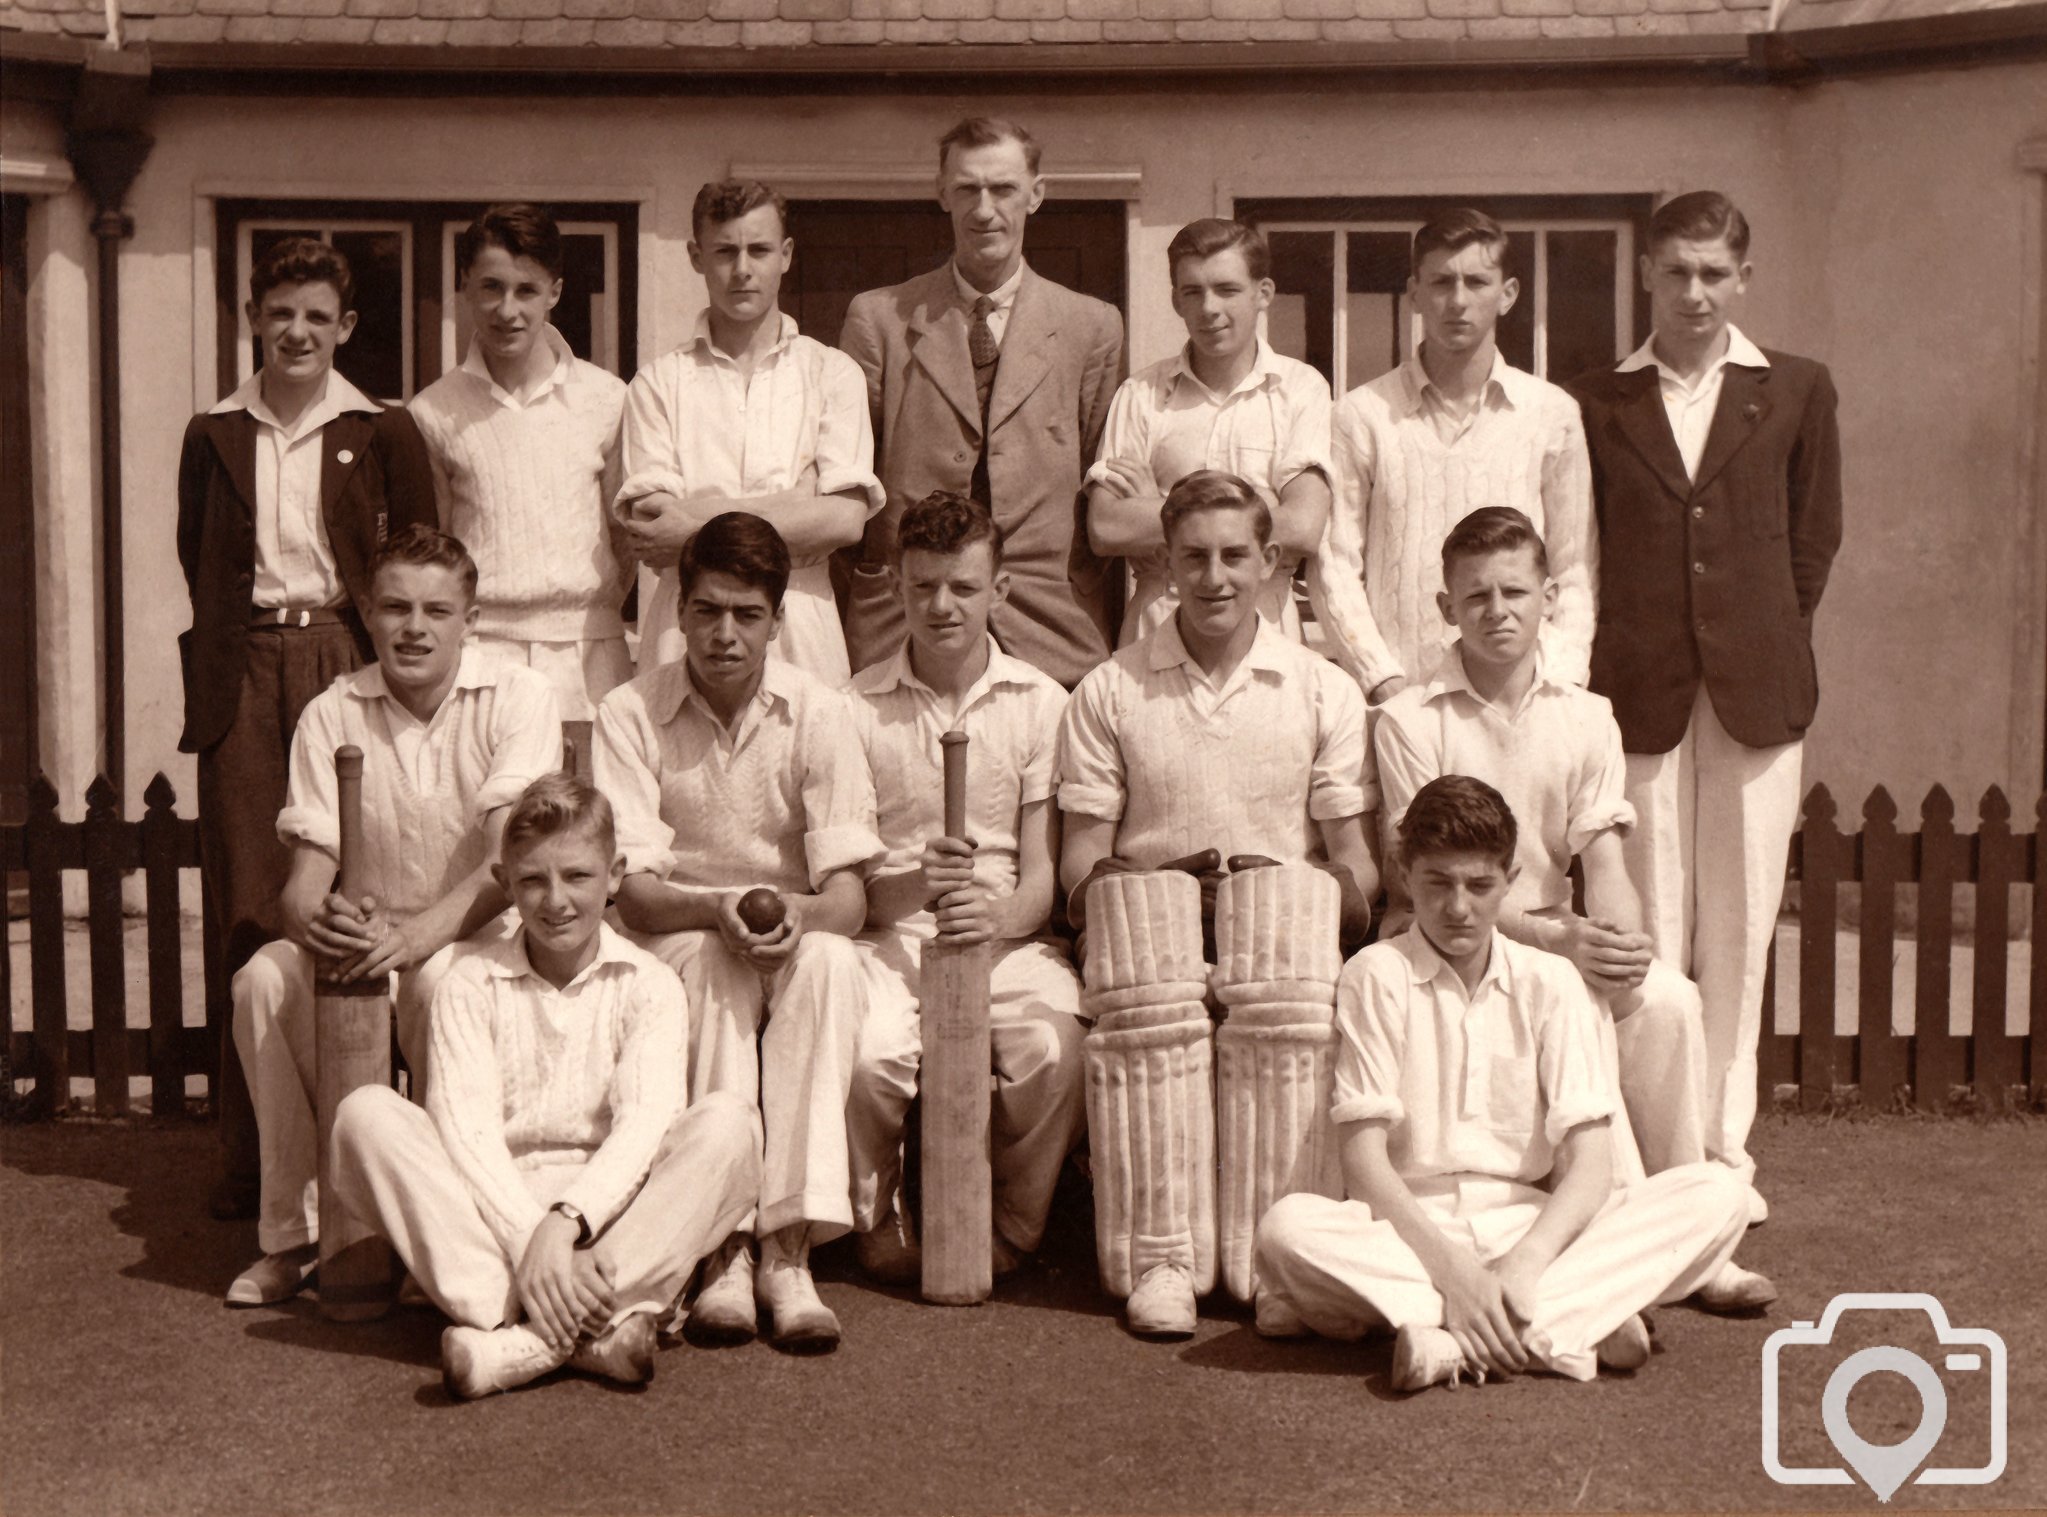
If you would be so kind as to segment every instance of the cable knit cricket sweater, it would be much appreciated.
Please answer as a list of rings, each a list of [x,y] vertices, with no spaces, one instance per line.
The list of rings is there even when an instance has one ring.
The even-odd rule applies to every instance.
[[[559,360],[555,373],[523,404],[495,384],[474,343],[464,363],[415,396],[409,407],[429,447],[443,526],[465,543],[479,567],[479,633],[521,641],[572,642],[623,636],[620,608],[631,580],[632,564],[615,549],[609,504],[619,482],[618,440],[628,386],[604,369],[574,357],[559,333],[549,326],[545,335]]]
[[[1596,614],[1597,536],[1593,521],[1590,463],[1577,403],[1564,390],[1498,360],[1470,428],[1450,444],[1440,438],[1431,415],[1439,403],[1416,357],[1353,391],[1337,406],[1333,420],[1336,496],[1320,553],[1308,561],[1311,603],[1329,638],[1329,652],[1367,691],[1396,674],[1414,683],[1430,677],[1455,635],[1437,609],[1442,541],[1456,522],[1480,507],[1505,506],[1523,511],[1543,537],[1559,595],[1542,639],[1553,671],[1576,685],[1586,683]]]
[[[595,962],[559,990],[531,969],[522,932],[458,961],[442,982],[433,1002],[428,1110],[443,1144],[508,1258],[517,1261],[546,1210],[523,1179],[530,1171],[567,1164],[581,1168],[558,1197],[581,1212],[594,1235],[614,1221],[645,1178],[675,1117],[684,1108],[686,1083],[685,999],[680,981],[668,967],[604,925]]]

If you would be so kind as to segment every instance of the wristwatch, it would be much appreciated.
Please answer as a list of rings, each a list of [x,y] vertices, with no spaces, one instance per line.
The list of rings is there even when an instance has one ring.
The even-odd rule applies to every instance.
[[[581,1211],[567,1201],[559,1201],[550,1206],[550,1211],[561,1215],[575,1224],[578,1230],[576,1242],[583,1245],[590,1240],[591,1232],[587,1219]]]

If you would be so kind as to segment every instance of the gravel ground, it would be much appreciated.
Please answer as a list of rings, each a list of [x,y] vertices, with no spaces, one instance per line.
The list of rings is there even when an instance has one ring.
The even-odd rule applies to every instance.
[[[1991,1486],[1906,1486],[1898,1508],[2047,1508],[2047,1122],[1766,1119],[1756,1137],[1774,1220],[1749,1236],[1743,1259],[1778,1278],[1786,1298],[1767,1320],[1719,1320],[1677,1307],[1656,1314],[1661,1353],[1639,1374],[1580,1385],[1540,1378],[1398,1399],[1387,1389],[1388,1346],[1264,1342],[1241,1312],[1216,1304],[1191,1342],[1163,1346],[1129,1339],[1094,1282],[1083,1190],[1063,1191],[1057,1236],[1034,1270],[979,1309],[942,1309],[860,1284],[840,1258],[820,1264],[823,1293],[845,1322],[845,1347],[825,1360],[790,1359],[766,1347],[663,1353],[654,1385],[632,1393],[570,1375],[479,1404],[451,1405],[438,1380],[436,1314],[412,1309],[360,1328],[326,1324],[308,1301],[277,1310],[228,1312],[218,1294],[254,1250],[253,1226],[213,1224],[200,1209],[217,1157],[209,1127],[85,1122],[0,1129],[0,1510],[12,1517],[124,1513],[1321,1512],[1380,1510],[1875,1510],[1862,1486],[1777,1486],[1759,1460],[1760,1355],[1771,1329],[1818,1314],[1838,1290],[1930,1290],[1959,1326],[1995,1329],[2009,1350],[2009,1453],[2006,1474]],[[1840,1346],[1785,1354],[1783,1432],[1786,1461],[1816,1465],[1829,1455],[1816,1408]],[[1989,1443],[1983,1378],[1950,1373],[1949,1431],[1935,1464],[1979,1463]],[[1903,1380],[1875,1376],[1849,1399],[1851,1420],[1873,1442],[1897,1442],[1917,1421]],[[1879,1340],[1931,1349],[1924,1322]]]

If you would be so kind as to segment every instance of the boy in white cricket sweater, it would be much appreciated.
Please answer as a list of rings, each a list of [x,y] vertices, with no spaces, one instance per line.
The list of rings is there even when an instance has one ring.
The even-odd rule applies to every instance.
[[[1643,1366],[1652,1352],[1643,1309],[1685,1297],[1727,1264],[1746,1226],[1746,1184],[1719,1164],[1686,1164],[1617,1188],[1611,1167],[1613,1096],[1602,1068],[1595,1013],[1578,972],[1565,959],[1513,942],[1494,927],[1516,872],[1516,820],[1498,793],[1478,779],[1453,774],[1433,781],[1413,798],[1400,829],[1400,858],[1416,908],[1414,929],[1366,948],[1346,965],[1337,993],[1338,1050],[1332,1113],[1339,1129],[1345,1200],[1298,1192],[1275,1202],[1256,1229],[1260,1324],[1291,1317],[1323,1336],[1354,1341],[1378,1326],[1396,1330],[1391,1383],[1399,1391],[1539,1369],[1576,1379]]]
[[[798,332],[796,322],[777,308],[778,287],[794,253],[783,197],[759,182],[724,181],[703,185],[692,208],[691,262],[704,279],[709,303],[688,343],[644,365],[630,386],[623,431],[624,475],[615,503],[628,541],[643,563],[661,566],[660,578],[639,628],[638,667],[642,672],[683,657],[676,561],[685,542],[710,518],[729,510],[747,510],[772,522],[793,560],[781,629],[769,652],[834,685],[847,681],[851,667],[827,563],[832,550],[860,542],[866,521],[886,504],[873,468],[873,441],[864,374],[849,356]]]
[[[919,995],[922,944],[996,942],[990,991],[991,1043],[996,1082],[991,1124],[995,1274],[1005,1276],[1040,1242],[1061,1166],[1084,1125],[1079,982],[1063,949],[1044,938],[1055,891],[1058,823],[1053,764],[1066,693],[1050,676],[1002,652],[988,633],[989,612],[1008,593],[1000,531],[986,503],[941,490],[905,510],[897,527],[895,573],[909,636],[905,648],[854,676],[854,722],[876,783],[878,830],[888,850],[869,875],[867,929],[860,937],[870,994],[847,1113],[859,1260],[871,1275],[894,1284],[912,1281],[921,1263],[910,1218],[896,1206],[904,1119],[916,1091],[922,1048]],[[943,733],[966,732],[969,840],[943,836]]]
[[[456,239],[458,290],[472,321],[471,344],[461,364],[415,396],[409,407],[429,447],[443,526],[470,545],[485,587],[475,634],[481,643],[544,674],[554,686],[565,720],[590,721],[597,701],[633,673],[620,612],[634,572],[630,552],[619,547],[609,505],[619,482],[619,434],[627,387],[615,375],[576,356],[546,317],[562,297],[562,236],[551,216],[530,204],[492,206]]]
[[[518,907],[521,930],[465,959],[442,981],[434,1000],[432,1033],[436,1074],[424,1112],[385,1087],[361,1087],[344,1100],[336,1117],[334,1182],[351,1210],[386,1238],[453,1325],[442,1334],[443,1376],[452,1395],[471,1398],[521,1385],[564,1364],[629,1384],[652,1379],[657,1317],[681,1291],[693,1269],[754,1204],[761,1134],[753,1108],[731,1093],[686,1101],[685,997],[674,972],[606,927],[603,913],[624,872],[609,805],[591,786],[559,772],[533,782],[508,815],[496,878]]]
[[[1330,394],[1327,382],[1310,366],[1275,352],[1258,334],[1259,318],[1274,298],[1268,244],[1262,231],[1235,221],[1206,218],[1183,226],[1167,249],[1173,306],[1188,331],[1184,348],[1125,380],[1112,401],[1099,457],[1088,473],[1088,532],[1097,553],[1126,558],[1134,578],[1117,646],[1126,646],[1170,618],[1179,601],[1168,572],[1160,511],[1164,496],[1181,478],[1198,469],[1222,470],[1250,481],[1270,510],[1280,560],[1260,596],[1261,615],[1298,642],[1302,634],[1291,586],[1297,565],[1317,551],[1331,507]]]
[[[265,1255],[229,1287],[229,1305],[264,1305],[299,1291],[317,1263],[317,1136],[314,1112],[314,969],[318,959],[342,982],[397,975],[396,1030],[418,1094],[431,1087],[426,1015],[435,984],[453,957],[444,951],[500,915],[508,903],[491,870],[506,810],[532,780],[559,767],[562,741],[555,695],[540,675],[463,645],[476,616],[476,567],[459,541],[431,527],[414,525],[390,539],[372,556],[365,618],[378,662],[340,678],[307,706],[294,736],[286,804],[275,824],[292,857],[280,908],[287,936],[260,949],[233,978],[234,1035],[257,1115],[262,1166],[258,1239]],[[364,898],[349,900],[333,892],[340,833],[334,751],[346,743],[363,750]]]
[[[1480,506],[1507,505],[1523,511],[1546,540],[1558,589],[1556,613],[1544,639],[1555,675],[1582,686],[1588,677],[1598,571],[1589,456],[1577,404],[1563,389],[1508,365],[1496,349],[1495,330],[1520,291],[1508,265],[1509,240],[1497,222],[1477,210],[1455,208],[1432,217],[1415,234],[1407,293],[1422,317],[1425,341],[1400,367],[1351,391],[1337,406],[1333,426],[1338,495],[1319,554],[1309,561],[1309,596],[1331,653],[1376,704],[1433,671],[1449,639],[1433,603],[1437,549],[1454,522]]]

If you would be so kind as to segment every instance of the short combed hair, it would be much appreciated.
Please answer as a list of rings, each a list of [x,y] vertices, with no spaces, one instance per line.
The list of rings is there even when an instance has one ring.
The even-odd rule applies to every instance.
[[[789,235],[790,222],[787,201],[781,193],[761,181],[728,179],[707,183],[700,188],[693,205],[691,225],[693,237],[700,241],[707,226],[721,225],[738,219],[763,206],[771,206],[775,209],[784,238]]]
[[[1707,242],[1722,238],[1737,259],[1745,260],[1750,245],[1750,228],[1743,214],[1729,197],[1719,191],[1703,190],[1680,195],[1658,207],[1650,219],[1647,242],[1651,251],[1666,241],[1676,240]]]
[[[1175,235],[1167,249],[1169,276],[1176,281],[1179,263],[1187,258],[1204,259],[1233,249],[1241,251],[1250,277],[1255,281],[1270,278],[1270,253],[1267,238],[1260,228],[1238,221],[1218,218],[1202,218],[1186,225]]]
[[[456,237],[455,249],[458,283],[464,281],[471,266],[486,246],[496,245],[515,258],[526,257],[539,264],[551,278],[561,278],[565,264],[562,234],[550,212],[531,203],[508,203],[490,206]]]
[[[958,492],[938,490],[905,509],[897,525],[894,560],[899,566],[905,553],[914,550],[954,556],[979,541],[988,543],[995,566],[1000,568],[1006,543],[988,505]]]
[[[1549,573],[1546,545],[1530,519],[1522,511],[1509,507],[1483,507],[1462,518],[1451,530],[1442,543],[1441,560],[1444,583],[1448,585],[1453,565],[1462,560],[1526,547],[1533,548],[1537,570],[1546,577]]]
[[[1489,248],[1503,279],[1512,276],[1511,242],[1505,230],[1490,216],[1476,208],[1458,207],[1440,211],[1429,217],[1414,235],[1411,251],[1411,272],[1418,277],[1426,255],[1440,251],[1453,253],[1477,244]]]
[[[616,852],[616,833],[613,809],[607,798],[590,784],[567,772],[556,772],[539,776],[524,789],[510,810],[502,832],[500,858],[508,861],[514,851],[529,843],[570,831],[588,835],[600,844],[608,866]]]
[[[1518,840],[1518,827],[1510,807],[1500,793],[1483,781],[1469,776],[1450,774],[1431,780],[1415,794],[1399,824],[1400,860],[1407,867],[1426,855],[1453,853],[1477,854],[1496,860],[1504,870],[1512,867]]]
[[[1272,523],[1269,508],[1253,487],[1239,476],[1218,470],[1197,470],[1182,477],[1168,492],[1161,507],[1162,534],[1170,543],[1179,524],[1197,513],[1219,510],[1242,510],[1251,512],[1258,541],[1262,547],[1271,541]]]
[[[961,120],[939,139],[939,170],[944,173],[950,153],[956,148],[968,149],[996,146],[1006,142],[1014,142],[1022,148],[1029,172],[1035,176],[1040,170],[1041,147],[1027,129],[1007,118],[973,116]]]
[[[706,522],[684,547],[677,567],[682,598],[687,599],[700,574],[718,572],[765,592],[773,609],[780,610],[790,573],[791,561],[785,541],[768,521],[752,513],[733,511],[719,514]]]
[[[433,565],[455,570],[471,600],[477,595],[478,567],[464,544],[456,537],[430,525],[416,522],[407,526],[379,545],[372,553],[369,564],[369,578],[372,583],[385,567],[395,564]]]
[[[265,295],[274,289],[286,285],[325,282],[336,288],[343,314],[353,309],[354,285],[352,269],[346,256],[330,244],[314,238],[296,237],[283,240],[271,248],[257,263],[251,273],[249,301],[259,307]]]

